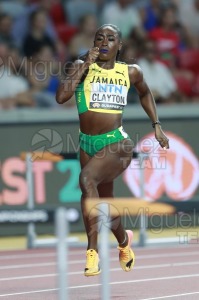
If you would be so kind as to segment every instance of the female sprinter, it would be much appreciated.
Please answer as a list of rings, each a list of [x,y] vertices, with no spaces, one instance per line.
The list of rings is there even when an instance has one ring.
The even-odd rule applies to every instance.
[[[93,230],[93,227],[96,222],[96,218],[89,218],[89,215],[85,208],[85,199],[90,198],[96,198],[113,197],[113,180],[124,171],[130,163],[132,158],[133,144],[127,133],[123,130],[122,123],[122,112],[127,103],[127,95],[130,84],[134,85],[139,95],[141,104],[151,121],[155,131],[155,136],[161,147],[165,149],[169,148],[168,139],[163,132],[157,115],[155,101],[143,77],[141,69],[136,65],[128,65],[117,61],[117,56],[122,46],[121,36],[121,32],[115,25],[109,24],[105,24],[98,29],[95,35],[93,48],[89,50],[84,60],[78,60],[74,63],[74,67],[69,70],[67,77],[60,85],[57,91],[56,99],[59,104],[62,104],[69,100],[75,92],[80,124],[80,132],[79,136],[80,146],[80,162],[81,166],[80,185],[82,193],[81,204],[85,227],[88,239],[88,245],[86,255],[86,264],[84,272],[85,276],[93,276],[100,273],[99,259],[97,247],[97,242],[98,230]],[[111,229],[118,242],[119,255],[119,259],[121,267],[124,271],[130,271],[134,264],[134,254],[131,247],[133,232],[129,230],[125,231],[118,215],[118,217],[111,220]]]

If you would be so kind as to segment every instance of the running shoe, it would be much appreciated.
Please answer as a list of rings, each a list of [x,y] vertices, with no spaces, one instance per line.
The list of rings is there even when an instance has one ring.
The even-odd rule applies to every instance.
[[[93,276],[97,275],[101,273],[101,270],[99,264],[99,257],[97,252],[93,249],[88,249],[86,253],[86,266],[84,271],[84,275],[87,276]]]
[[[132,242],[133,234],[133,232],[129,230],[126,230],[126,232],[128,236],[128,245],[125,247],[117,247],[119,250],[119,259],[121,267],[124,271],[128,272],[133,268],[135,260],[135,256],[134,253],[130,247]]]

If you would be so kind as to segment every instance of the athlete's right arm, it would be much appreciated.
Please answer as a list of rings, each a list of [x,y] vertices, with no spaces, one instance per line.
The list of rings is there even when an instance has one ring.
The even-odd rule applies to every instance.
[[[59,86],[56,93],[56,101],[60,104],[62,104],[68,101],[73,95],[77,86],[81,80],[82,77],[85,71],[88,69],[89,65],[93,63],[97,58],[99,54],[99,48],[95,47],[88,51],[85,61],[79,60],[78,60],[73,64],[73,68],[70,68],[67,74],[67,75],[66,79],[62,80],[62,81]]]

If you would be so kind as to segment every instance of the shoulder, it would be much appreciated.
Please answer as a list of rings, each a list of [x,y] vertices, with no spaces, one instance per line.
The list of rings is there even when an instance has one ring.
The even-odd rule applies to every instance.
[[[78,59],[74,61],[75,66],[76,65],[80,65],[84,63],[84,60],[80,59]]]
[[[72,62],[68,62],[66,65],[66,66],[65,70],[66,74],[70,76],[71,75],[77,70],[79,66],[83,64],[84,62],[85,61],[79,59]]]
[[[135,64],[130,64],[129,66],[128,64],[129,71],[134,72],[138,73],[136,72],[142,72],[142,71],[139,65]]]
[[[133,65],[128,65],[129,75],[130,81],[133,83],[143,80],[143,73],[141,67],[136,64],[131,64]]]
[[[78,59],[74,61],[73,66],[73,70],[77,70],[82,67],[80,66],[83,65],[85,62],[83,56],[82,59]],[[88,74],[91,64],[90,66],[85,64],[85,66],[82,76],[80,78],[80,83],[82,83],[85,79]],[[78,71],[77,74],[78,76]]]
[[[75,60],[72,64],[71,62],[71,67],[75,69],[82,65],[82,63],[83,65],[85,61],[82,59],[79,59]]]

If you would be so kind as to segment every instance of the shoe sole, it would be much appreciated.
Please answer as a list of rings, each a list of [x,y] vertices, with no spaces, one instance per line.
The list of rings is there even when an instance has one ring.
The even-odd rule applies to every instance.
[[[98,272],[92,273],[85,273],[83,274],[87,277],[98,275],[101,273],[101,268]]]

